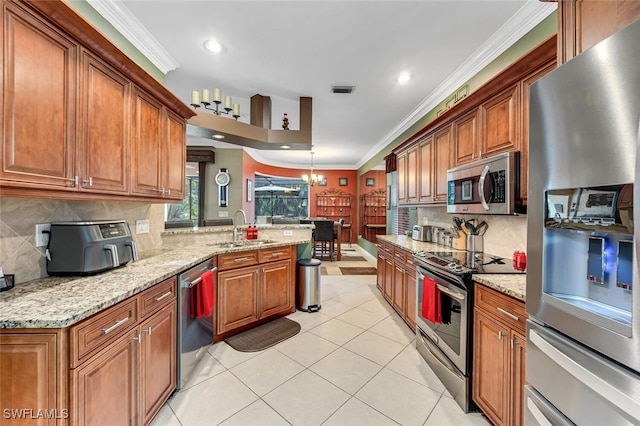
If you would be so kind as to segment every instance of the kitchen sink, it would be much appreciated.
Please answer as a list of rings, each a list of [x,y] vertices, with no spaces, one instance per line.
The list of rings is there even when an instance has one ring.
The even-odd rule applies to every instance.
[[[235,241],[237,242],[229,241],[214,243],[210,243],[206,245],[210,246],[214,246],[222,248],[231,248],[247,246],[258,246],[262,245],[277,242],[274,240],[244,240],[240,241]]]
[[[260,245],[272,243],[276,242],[273,240],[249,240],[247,241],[243,241],[244,245],[250,245],[248,246],[255,245]]]

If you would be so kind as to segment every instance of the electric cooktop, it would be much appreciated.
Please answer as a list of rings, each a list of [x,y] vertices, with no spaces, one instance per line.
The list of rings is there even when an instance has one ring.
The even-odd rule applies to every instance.
[[[432,268],[441,269],[458,274],[472,273],[493,274],[524,274],[525,271],[513,268],[513,260],[484,253],[475,253],[464,251],[436,251],[430,252],[418,251],[414,257],[419,263],[428,268]]]

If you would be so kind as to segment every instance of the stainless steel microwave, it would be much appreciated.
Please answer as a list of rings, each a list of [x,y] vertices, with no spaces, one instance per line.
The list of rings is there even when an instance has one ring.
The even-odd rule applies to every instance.
[[[519,196],[519,152],[510,152],[501,154],[450,169],[447,172],[448,189],[447,208],[447,213],[496,214],[513,214],[517,212],[522,212]]]

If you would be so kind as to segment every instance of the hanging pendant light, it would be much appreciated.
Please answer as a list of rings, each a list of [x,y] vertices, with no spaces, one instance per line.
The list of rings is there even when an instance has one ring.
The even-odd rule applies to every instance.
[[[314,165],[313,160],[314,152],[313,150],[309,153],[311,154],[311,162],[310,173],[309,175],[305,174],[302,175],[302,178],[305,183],[309,184],[309,186],[314,186],[319,184],[324,179],[323,175],[314,173]]]

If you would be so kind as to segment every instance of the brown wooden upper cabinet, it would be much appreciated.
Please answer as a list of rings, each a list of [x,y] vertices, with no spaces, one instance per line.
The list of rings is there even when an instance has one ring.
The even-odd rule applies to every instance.
[[[78,83],[76,63],[78,54],[78,47],[71,39],[61,34],[52,27],[41,22],[13,4],[3,4],[4,41],[3,58],[4,66],[2,164],[0,179],[3,184],[20,187],[40,186],[64,190],[77,190],[75,183],[75,120],[76,102],[75,89]]]
[[[79,189],[96,192],[128,194],[130,186],[130,131],[131,117],[130,99],[132,84],[121,74],[89,52],[82,51],[82,82],[79,100],[79,124],[78,141]]]
[[[399,203],[406,203],[407,201],[406,178],[407,180],[407,157],[406,152],[402,152],[397,154],[397,181],[398,189],[397,194]]]
[[[451,166],[450,156],[451,148],[452,126],[447,126],[434,132],[434,142],[433,167],[432,165],[433,175],[434,202],[441,203],[446,203],[447,199],[447,171]]]
[[[558,64],[564,63],[580,53],[640,18],[640,1],[636,0],[563,0],[558,2]]]
[[[521,181],[521,195],[526,205],[528,170],[528,99],[529,87],[538,79],[555,68],[557,48],[556,36],[551,36],[539,45],[449,110],[439,116],[397,148],[397,176],[399,204],[444,204],[447,200],[447,169],[505,152],[520,151],[521,155],[520,177]],[[418,161],[414,167],[414,157]],[[413,194],[416,187],[417,195]]]
[[[5,46],[3,50],[3,131],[0,176],[0,185],[3,195],[69,199],[92,199],[179,200],[183,199],[186,152],[186,119],[193,115],[193,111],[121,52],[63,2],[13,1],[4,0],[2,10],[3,34]]]
[[[398,154],[397,159],[398,193],[398,199],[399,203],[415,203],[418,199],[418,181],[418,150],[417,146],[411,146],[408,150]]]
[[[504,152],[520,149],[518,126],[520,121],[518,96],[519,86],[516,84],[499,93],[473,110],[462,116],[454,121],[454,166],[468,163],[479,159],[486,158]]]
[[[173,199],[182,199],[184,195],[184,182],[186,153],[185,134],[186,125],[178,117],[171,113],[159,102],[143,91],[136,89],[134,95],[133,144],[132,150],[133,166],[133,180],[132,193],[136,194]]]

